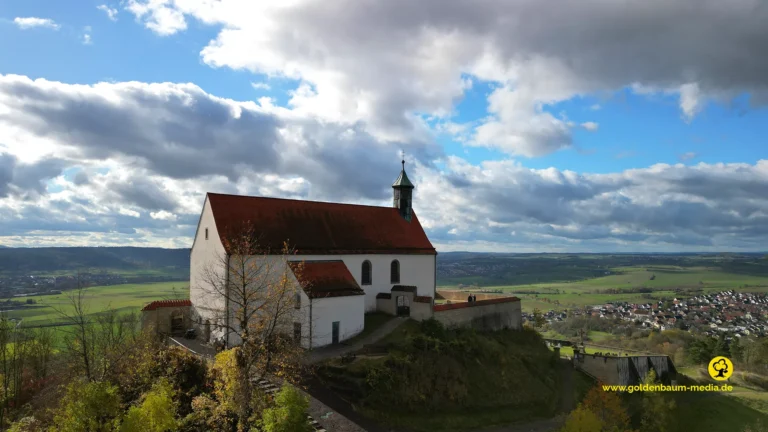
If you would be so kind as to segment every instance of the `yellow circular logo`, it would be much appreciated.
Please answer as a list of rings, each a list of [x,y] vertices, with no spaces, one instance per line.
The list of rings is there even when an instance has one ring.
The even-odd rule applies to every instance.
[[[733,372],[733,365],[731,361],[727,358],[722,356],[718,356],[711,360],[708,367],[708,371],[711,377],[716,380],[721,381],[727,380],[731,376]]]

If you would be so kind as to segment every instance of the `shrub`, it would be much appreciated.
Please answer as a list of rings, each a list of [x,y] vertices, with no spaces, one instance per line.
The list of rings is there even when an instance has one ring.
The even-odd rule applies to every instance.
[[[179,425],[179,431],[190,432],[230,432],[236,429],[238,417],[232,411],[228,410],[206,394],[194,398],[191,404],[191,408],[192,412],[182,419]]]
[[[32,417],[25,417],[14,423],[9,427],[8,432],[43,432],[43,425],[36,418]]]
[[[177,404],[174,400],[175,393],[173,388],[167,379],[161,379],[144,397],[140,405],[131,407],[128,411],[119,432],[171,432],[177,429],[176,415],[177,409]]]
[[[312,426],[308,423],[306,412],[309,406],[308,399],[292,386],[284,385],[275,397],[275,406],[264,410],[262,421],[262,427],[265,432],[308,432],[312,430]]]
[[[104,432],[113,431],[121,411],[121,403],[116,386],[105,382],[87,382],[75,381],[70,384],[58,410],[55,415],[54,420],[55,426],[51,430],[55,432]]]
[[[184,416],[192,411],[191,404],[193,399],[208,389],[208,371],[205,362],[191,353],[179,347],[171,347],[159,352],[155,358],[155,363],[151,375],[156,378],[166,378],[177,395],[179,415]]]
[[[212,368],[214,379],[214,394],[218,402],[226,409],[242,415],[247,411],[250,397],[248,390],[248,377],[244,376],[237,364],[237,357],[239,348],[234,348],[217,354]]]
[[[563,427],[560,432],[595,432],[603,430],[603,423],[597,415],[581,405],[569,414]]]

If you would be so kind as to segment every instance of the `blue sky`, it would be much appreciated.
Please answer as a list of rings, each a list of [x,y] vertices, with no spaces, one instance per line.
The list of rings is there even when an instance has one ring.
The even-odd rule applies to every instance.
[[[500,4],[462,15],[416,10],[409,13],[380,1],[371,9],[400,19],[377,21],[368,10],[304,0],[280,10],[267,2],[258,5],[162,0],[91,1],[71,2],[27,0],[0,3],[0,76],[7,80],[5,108],[18,116],[0,115],[0,153],[8,160],[0,200],[9,233],[4,242],[14,245],[71,244],[73,228],[87,232],[87,225],[62,219],[61,230],[18,228],[26,207],[50,208],[51,202],[75,204],[71,197],[87,194],[94,207],[78,206],[96,234],[110,231],[102,224],[122,224],[124,216],[136,219],[136,236],[95,234],[86,242],[184,245],[192,228],[179,222],[192,218],[204,192],[216,188],[237,192],[367,203],[387,203],[387,179],[398,174],[386,162],[404,149],[425,195],[467,195],[457,178],[472,185],[478,196],[488,200],[493,189],[518,187],[499,197],[509,208],[488,208],[457,221],[454,210],[428,205],[420,209],[435,241],[446,249],[565,250],[747,248],[757,232],[740,237],[763,217],[765,196],[755,196],[749,185],[764,182],[768,120],[766,80],[761,61],[736,56],[767,40],[758,23],[767,10],[738,1],[732,13],[744,15],[744,34],[712,32],[718,18],[715,4],[704,5],[686,28],[653,32],[651,22],[685,17],[687,0],[661,5],[647,18],[630,13],[643,2],[632,2],[626,11],[586,1],[583,11],[573,11],[575,25],[541,8]],[[702,204],[715,213],[685,234],[659,220],[610,220],[588,217],[619,197],[639,207],[629,214],[652,214],[652,206]],[[188,140],[210,134],[212,154],[232,153],[233,166],[220,169],[172,168],[177,161],[152,159],[151,148],[204,148]],[[131,138],[76,122],[107,111],[84,112],[109,98],[115,119],[130,119],[146,130],[150,150],[130,147]],[[743,183],[744,202],[719,202],[715,194],[683,189],[704,175]],[[14,93],[23,88],[68,103],[71,120],[44,116]],[[106,198],[113,182],[134,183],[134,178],[153,182],[153,199],[130,200],[131,193]],[[571,218],[552,221],[521,205],[557,209]],[[535,202],[539,188],[565,188],[551,203]],[[337,164],[359,153],[371,165],[339,168]],[[498,24],[504,16],[527,17],[515,28]],[[743,227],[725,217],[745,205]],[[192,111],[177,107],[170,96],[194,100]],[[625,22],[619,28],[596,23],[601,15]],[[264,121],[249,125],[235,111],[243,110]],[[558,39],[526,22],[548,22]],[[595,193],[578,199],[567,195],[585,187]],[[337,183],[346,176],[360,179],[355,185]],[[256,137],[277,137],[256,145],[249,141]],[[350,144],[340,144],[339,137],[353,132]],[[319,154],[305,161],[308,144]],[[259,163],[275,150],[274,164]],[[724,224],[708,234],[704,224]],[[159,198],[182,194],[164,205]],[[627,40],[622,51],[611,40]],[[733,61],[732,77],[722,65]],[[506,236],[488,230],[499,225]],[[506,222],[508,211],[521,212]],[[641,184],[637,175],[655,180]],[[274,123],[275,130],[258,129]]]

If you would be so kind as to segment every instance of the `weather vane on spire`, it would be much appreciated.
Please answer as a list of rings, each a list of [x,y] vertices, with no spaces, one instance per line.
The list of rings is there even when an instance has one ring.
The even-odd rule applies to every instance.
[[[404,162],[405,153],[402,149],[401,152],[401,161],[403,168],[404,171],[404,166],[405,160]]]

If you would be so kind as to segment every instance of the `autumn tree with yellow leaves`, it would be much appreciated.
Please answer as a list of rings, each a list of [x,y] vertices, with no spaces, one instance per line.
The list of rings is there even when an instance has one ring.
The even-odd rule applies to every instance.
[[[307,315],[302,307],[297,307],[297,297],[301,289],[297,280],[303,269],[302,262],[288,264],[295,251],[286,242],[280,250],[272,250],[262,245],[258,231],[250,224],[246,224],[221,239],[226,252],[203,267],[200,286],[196,287],[210,304],[217,305],[217,310],[213,312],[214,325],[238,345],[235,362],[240,374],[244,377],[259,379],[269,374],[277,376],[291,382],[297,382],[300,376],[302,351],[299,341],[293,339],[293,326],[296,321],[305,325]],[[244,395],[244,400],[250,400],[249,395]]]

